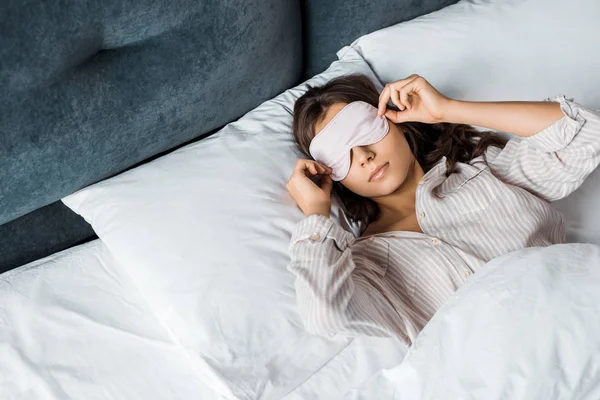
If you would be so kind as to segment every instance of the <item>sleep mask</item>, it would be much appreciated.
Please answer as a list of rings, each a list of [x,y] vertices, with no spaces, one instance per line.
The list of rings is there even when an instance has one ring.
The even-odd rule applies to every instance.
[[[389,131],[389,125],[385,116],[377,116],[378,109],[368,103],[361,101],[355,101],[346,105],[312,140],[309,147],[310,154],[317,161],[332,169],[331,178],[335,181],[341,181],[347,176],[350,166],[351,149],[356,146],[361,146],[373,144],[383,139]]]

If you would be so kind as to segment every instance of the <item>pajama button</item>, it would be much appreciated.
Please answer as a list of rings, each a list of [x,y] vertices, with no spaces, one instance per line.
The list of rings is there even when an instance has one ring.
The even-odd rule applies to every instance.
[[[465,277],[469,277],[471,274],[471,272],[469,271],[465,271],[464,274]]]
[[[317,233],[313,233],[310,237],[311,240],[314,241],[318,241],[320,239],[320,235]]]
[[[423,219],[425,216],[425,212],[421,211],[423,212],[420,212],[419,217],[421,219]]]
[[[428,180],[427,178],[423,177],[419,182],[419,184],[422,184],[427,182]]]
[[[436,246],[439,245],[440,241],[438,238],[434,238],[431,240],[433,244],[434,245]]]

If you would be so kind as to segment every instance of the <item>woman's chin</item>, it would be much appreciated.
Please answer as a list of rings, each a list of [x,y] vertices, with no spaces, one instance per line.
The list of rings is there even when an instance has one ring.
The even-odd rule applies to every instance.
[[[391,176],[387,177],[389,178],[387,182],[385,182],[384,190],[388,195],[397,192],[401,190],[406,180],[407,179],[400,179],[396,176]]]
[[[397,178],[393,180],[391,176],[386,180],[378,182],[370,182],[371,186],[371,191],[373,195],[367,197],[382,197],[390,195],[396,192],[402,186],[402,182],[398,182]]]

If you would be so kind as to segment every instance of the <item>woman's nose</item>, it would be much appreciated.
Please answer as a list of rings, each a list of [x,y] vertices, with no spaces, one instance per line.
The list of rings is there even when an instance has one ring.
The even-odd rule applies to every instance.
[[[357,146],[352,149],[353,154],[357,161],[362,165],[372,158],[373,156],[372,152],[371,152],[367,149],[361,146]]]

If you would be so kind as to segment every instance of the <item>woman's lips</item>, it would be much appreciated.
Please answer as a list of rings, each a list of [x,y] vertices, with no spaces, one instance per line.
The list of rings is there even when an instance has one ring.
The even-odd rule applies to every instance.
[[[380,180],[383,178],[386,172],[389,162],[387,163],[385,163],[383,167],[381,167],[369,181],[372,182]]]

